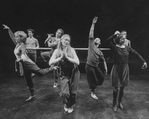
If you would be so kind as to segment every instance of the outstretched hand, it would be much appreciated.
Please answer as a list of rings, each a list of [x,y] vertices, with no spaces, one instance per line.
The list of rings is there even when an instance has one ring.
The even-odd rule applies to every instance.
[[[115,31],[114,35],[119,35],[121,33],[119,31]]]
[[[93,19],[93,23],[96,23],[98,19],[98,17],[94,17]]]
[[[60,67],[57,66],[52,66],[53,69],[56,70]]]
[[[140,68],[142,69],[146,69],[147,68],[147,64],[148,63],[144,62],[142,67]]]
[[[47,34],[49,38],[50,37],[51,37],[55,34]]]
[[[4,28],[2,29],[10,29],[7,25],[3,24],[2,24]]]

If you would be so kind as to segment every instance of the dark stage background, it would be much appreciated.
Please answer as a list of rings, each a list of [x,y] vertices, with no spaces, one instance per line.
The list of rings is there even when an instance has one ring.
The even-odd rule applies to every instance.
[[[14,70],[14,66],[13,66],[15,58],[13,53],[14,45],[11,40],[6,30],[3,30],[2,24],[6,24],[11,28],[13,32],[20,30],[26,31],[29,27],[35,30],[35,36],[39,41],[41,47],[44,47],[43,43],[47,36],[47,33],[54,33],[59,28],[63,28],[64,32],[70,34],[72,38],[72,47],[87,47],[88,39],[88,33],[94,16],[98,16],[99,18],[95,28],[95,37],[100,37],[102,41],[101,47],[108,47],[108,44],[104,41],[117,30],[121,31],[122,30],[126,30],[128,33],[128,39],[131,40],[132,46],[135,49],[149,62],[149,4],[149,0],[0,0],[0,59],[0,68],[1,74],[10,74]],[[105,53],[106,59],[110,56],[103,51]]]

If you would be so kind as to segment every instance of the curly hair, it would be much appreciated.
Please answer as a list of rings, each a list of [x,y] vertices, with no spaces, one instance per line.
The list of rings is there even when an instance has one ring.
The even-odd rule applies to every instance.
[[[20,41],[24,43],[26,42],[27,34],[23,31],[18,31],[14,33],[15,36],[19,36],[20,37]]]
[[[34,35],[34,33],[35,31],[32,29],[27,29],[27,32],[31,31]]]

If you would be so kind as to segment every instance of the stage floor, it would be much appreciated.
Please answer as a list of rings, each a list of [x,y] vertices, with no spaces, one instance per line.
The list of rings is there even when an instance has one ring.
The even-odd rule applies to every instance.
[[[90,96],[90,94],[85,74],[83,72],[81,75],[78,92],[78,99],[73,112],[70,114],[64,113],[62,101],[59,96],[60,88],[60,84],[57,89],[52,87],[54,81],[52,73],[51,73],[43,77],[38,77],[34,78],[35,89],[36,99],[31,102],[25,102],[25,100],[29,95],[29,94],[25,80],[21,77],[15,76],[7,78],[0,79],[0,119],[148,119],[149,117],[149,75],[130,75],[130,82],[128,87],[126,87],[125,92],[124,98],[123,100],[124,110],[119,110],[115,113],[112,109],[112,88],[109,81],[109,75],[107,75],[103,85],[97,88],[96,92],[99,99],[94,101]]]

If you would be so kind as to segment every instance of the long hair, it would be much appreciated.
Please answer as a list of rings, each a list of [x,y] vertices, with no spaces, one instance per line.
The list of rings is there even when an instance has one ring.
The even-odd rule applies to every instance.
[[[58,45],[57,47],[58,51],[58,54],[56,55],[60,56],[60,55],[63,51],[63,47],[62,40],[67,37],[69,37],[70,39],[70,43],[71,41],[71,39],[70,35],[66,34],[64,34],[61,38],[61,40]],[[69,42],[69,45],[67,47],[67,51],[66,51],[69,57],[73,58],[72,51],[71,50],[72,48]]]
[[[26,42],[27,34],[23,31],[16,31],[14,34],[15,36],[19,36],[20,38],[20,42],[26,43],[24,42]]]

